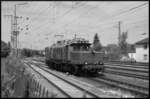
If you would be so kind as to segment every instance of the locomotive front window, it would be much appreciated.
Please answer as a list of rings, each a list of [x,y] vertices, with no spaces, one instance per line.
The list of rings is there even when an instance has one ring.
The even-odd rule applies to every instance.
[[[89,51],[89,47],[90,49],[89,45],[74,45],[73,47],[74,51]]]
[[[80,46],[74,45],[73,47],[74,51],[79,51],[80,50]]]
[[[89,50],[89,46],[87,45],[83,45],[82,48],[83,51],[88,51]]]

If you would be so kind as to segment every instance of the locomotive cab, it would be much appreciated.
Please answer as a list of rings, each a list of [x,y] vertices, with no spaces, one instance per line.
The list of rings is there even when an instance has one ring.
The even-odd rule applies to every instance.
[[[77,64],[75,65],[81,66],[79,67],[83,69],[81,70],[93,72],[103,71],[104,69],[103,59],[104,53],[102,52],[96,52],[93,50],[92,49],[90,46],[91,45],[88,41],[82,40],[78,40],[74,42],[71,45],[73,49],[70,53],[70,60],[72,64]]]
[[[83,44],[79,43],[75,43],[77,44],[72,44],[73,50],[74,51],[89,51],[90,49],[90,44],[88,43],[83,43],[85,44],[81,43]]]

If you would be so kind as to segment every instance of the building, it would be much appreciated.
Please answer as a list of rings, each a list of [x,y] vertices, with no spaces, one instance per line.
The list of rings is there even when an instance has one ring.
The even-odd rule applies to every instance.
[[[138,62],[149,62],[149,38],[146,38],[142,40],[135,43],[135,60]]]
[[[128,57],[131,59],[135,59],[135,45],[129,44],[128,43],[128,48],[127,53],[128,51]]]

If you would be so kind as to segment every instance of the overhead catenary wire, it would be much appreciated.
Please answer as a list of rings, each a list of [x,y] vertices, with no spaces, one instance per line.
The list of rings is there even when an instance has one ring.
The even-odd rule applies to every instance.
[[[137,10],[137,9],[145,6],[149,3],[145,3],[141,4],[137,6],[130,8],[117,14],[110,16],[112,17],[108,19],[111,20],[116,17],[120,17],[119,16],[124,14],[128,14],[128,12],[132,11],[132,12]],[[121,9],[120,8],[120,10],[121,10]],[[125,17],[125,16],[124,15],[124,17]]]
[[[49,21],[46,22],[46,23],[41,24],[34,29],[34,30],[39,29],[40,29],[41,26],[41,28],[44,27],[44,24],[47,25],[48,22],[49,24]],[[48,11],[48,10],[47,9],[47,11]]]
[[[129,12],[136,9],[144,6],[148,4],[149,3],[145,3],[141,4],[132,8],[129,9],[118,14],[119,15],[123,13]]]
[[[114,21],[114,22],[110,22],[113,23],[112,28],[114,27],[114,24],[116,24],[117,23],[117,21]],[[104,28],[102,28],[102,30],[107,28],[107,27],[110,28],[110,25],[109,26],[105,26]],[[134,21],[134,23],[140,22],[139,21]],[[133,21],[132,22],[130,22],[130,24],[133,23]],[[129,23],[127,22],[127,23]],[[105,25],[103,24],[103,25]],[[141,21],[141,20],[140,20]],[[110,24],[110,23],[109,23]],[[106,28],[105,27],[106,27]]]
[[[90,10],[95,8],[99,5],[97,3],[97,5],[91,8],[92,9],[85,10],[87,11],[81,14],[77,17],[71,21],[61,26],[64,27],[70,23],[74,21],[83,15],[87,13],[89,13]],[[58,27],[59,27],[59,26],[58,25]]]
[[[44,24],[47,25],[48,22],[49,24],[49,21],[45,22],[47,23],[40,24],[38,25],[40,26],[35,27],[34,30],[40,29],[41,26],[41,28],[44,27]],[[50,10],[46,10],[46,12],[48,11]],[[48,6],[47,9],[49,8]],[[44,13],[44,12],[43,11],[43,13]]]
[[[148,3],[146,3],[136,6],[135,7],[131,8],[128,10],[122,12],[116,15],[113,15],[111,19],[118,16],[119,15],[123,14],[123,13],[127,13],[128,12],[134,10],[143,6],[147,5]],[[65,24],[64,26],[68,25],[70,23],[72,24],[73,23],[73,21],[76,21],[76,20],[74,20],[70,22],[68,24]],[[104,20],[104,23],[105,23],[105,20]],[[102,24],[102,22],[99,23]],[[90,12],[91,10],[89,10]],[[109,19],[110,20],[110,19]],[[72,22],[72,23],[71,22]]]
[[[38,18],[40,15],[42,15],[42,13],[44,13],[46,11],[47,12],[48,10],[47,10],[49,8],[49,6],[46,8],[41,9],[40,11],[37,11],[41,13],[38,13],[36,16],[34,16],[34,18]],[[28,24],[35,23],[35,22],[32,21]],[[37,9],[35,11],[39,9]],[[36,7],[37,8],[37,7]]]
[[[34,18],[38,18],[43,12],[44,14],[44,11],[47,11],[48,7],[46,8],[44,8],[37,12],[41,12],[39,13],[35,16],[34,17]],[[33,22],[32,20],[29,24],[33,23]]]
[[[84,3],[80,4],[82,5],[76,6],[68,10],[58,18],[60,18],[59,22],[61,20],[68,14],[72,11],[78,8],[83,7],[85,6],[82,6],[86,4],[86,2]]]
[[[40,27],[39,25],[38,29]],[[137,7],[136,6],[136,8],[137,8]],[[71,20],[71,22],[72,22],[72,21]],[[42,23],[42,25],[43,25],[43,24]]]
[[[40,27],[44,25],[45,24],[49,23],[49,21],[40,25],[36,28],[35,27],[35,31],[37,29],[42,29]],[[66,14],[67,14],[67,13],[66,12]],[[65,15],[65,14],[64,13],[64,15]]]
[[[35,32],[36,34],[40,34],[41,31],[43,33],[43,32],[46,32],[49,30],[53,27],[47,26],[52,24],[46,24],[50,22],[43,22],[43,24],[39,24],[39,26],[36,27],[35,26],[33,26],[32,31]],[[135,9],[137,9],[143,7],[144,5],[139,7],[135,7],[128,9],[128,11],[126,10],[122,12],[121,16],[123,14],[128,13],[128,11],[130,12],[130,11],[137,11]],[[76,21],[76,19],[78,19],[78,18],[74,19],[68,23],[67,23],[67,25],[64,26],[70,25],[70,22],[72,24],[71,22],[73,22]],[[107,25],[107,23],[110,24],[110,22],[107,22],[107,23],[105,22],[104,23],[103,22],[101,23],[101,21],[99,27],[100,25]],[[32,21],[35,24],[37,23]],[[61,25],[58,27],[59,28],[61,27]],[[46,11],[42,13],[46,13]],[[67,16],[68,14],[64,15]],[[91,10],[89,12],[90,13]],[[59,25],[59,22],[58,22]],[[136,21],[135,24],[136,24]],[[63,26],[63,23],[62,26]],[[56,28],[57,29],[57,27]],[[146,4],[145,4],[146,5]],[[42,10],[42,9],[41,9]],[[68,10],[69,11],[69,10]],[[120,15],[120,14],[119,14]],[[38,17],[38,16],[37,16]],[[131,22],[131,21],[130,22]],[[103,23],[103,24],[102,23]],[[106,23],[106,24],[105,23]],[[33,25],[33,24],[32,24]],[[56,26],[56,25],[55,25]],[[88,25],[87,25],[88,26]],[[107,27],[107,26],[106,26]],[[50,28],[49,27],[50,27]],[[68,30],[69,30],[69,29]],[[43,31],[44,30],[44,31]]]
[[[18,24],[23,27],[22,29],[25,27],[23,25],[27,24],[25,22],[26,20],[23,21]],[[41,10],[41,12],[42,12],[42,11]],[[27,17],[26,16],[26,18],[27,18]],[[28,28],[29,28],[29,27],[28,26]],[[22,30],[22,32],[23,32],[23,31]]]
[[[40,27],[39,25],[38,29]],[[72,21],[71,20],[71,22],[72,22]],[[43,25],[43,24],[42,23],[42,25]],[[66,25],[67,25],[67,24],[66,23]]]

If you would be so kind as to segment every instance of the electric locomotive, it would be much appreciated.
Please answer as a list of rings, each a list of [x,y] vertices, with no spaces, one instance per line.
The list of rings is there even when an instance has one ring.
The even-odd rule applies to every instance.
[[[104,65],[103,61],[104,53],[102,52],[97,52],[93,50],[92,49],[90,46],[91,45],[88,40],[86,40],[83,38],[74,38],[71,40],[66,40],[58,41],[50,47],[46,47],[45,50],[45,54],[46,60],[45,60],[49,67],[56,70],[68,72],[76,75],[80,75],[82,73],[86,73],[97,74],[99,72],[103,73],[104,71]]]

